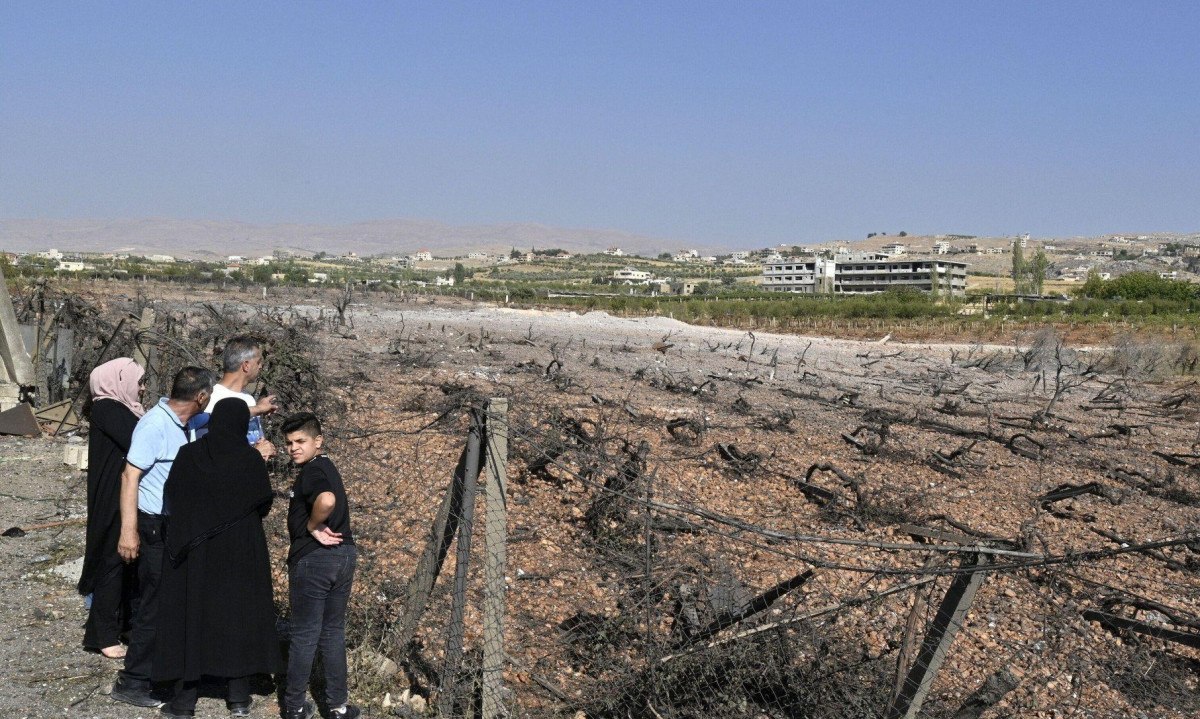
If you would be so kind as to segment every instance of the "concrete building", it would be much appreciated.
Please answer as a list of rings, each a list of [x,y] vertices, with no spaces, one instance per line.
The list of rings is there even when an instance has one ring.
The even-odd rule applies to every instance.
[[[763,277],[762,288],[766,291],[811,294],[819,292],[829,292],[833,291],[835,261],[811,257],[793,257],[765,263],[763,267]]]
[[[62,272],[81,272],[88,268],[83,261],[69,261],[59,260],[59,261],[55,269]]]
[[[603,251],[605,255],[620,257],[625,255],[624,251],[619,247],[611,247]]]
[[[638,270],[631,267],[626,267],[622,269],[614,271],[612,279],[614,283],[635,284],[648,284],[653,276],[651,272]]]
[[[885,245],[881,248],[881,252],[889,256],[897,257],[906,254],[907,248],[905,244],[901,243],[892,243]]]
[[[907,286],[931,293],[964,296],[966,291],[967,264],[961,262],[888,257],[881,253],[841,253],[831,260],[812,258],[786,258],[781,261],[764,264],[762,288],[769,292],[863,294],[882,292],[893,287]]]
[[[873,293],[881,292],[893,287],[906,286],[930,293],[954,296],[964,296],[966,292],[967,263],[938,260],[894,259],[851,263],[838,261],[834,273],[834,292],[848,294]]]
[[[933,254],[944,255],[949,253],[951,246],[950,242],[945,240],[935,241],[933,245]]]
[[[418,252],[414,253],[411,257],[412,260],[417,262],[422,261],[432,261],[433,257],[431,252],[427,250],[419,250]]]

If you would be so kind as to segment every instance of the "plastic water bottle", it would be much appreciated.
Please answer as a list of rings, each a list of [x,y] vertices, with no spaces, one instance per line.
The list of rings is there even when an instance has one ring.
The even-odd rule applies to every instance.
[[[264,437],[260,417],[251,417],[247,434],[247,440],[249,444],[253,445],[255,444]]]

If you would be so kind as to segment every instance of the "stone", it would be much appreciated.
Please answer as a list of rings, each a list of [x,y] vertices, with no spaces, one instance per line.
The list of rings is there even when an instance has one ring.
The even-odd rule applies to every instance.
[[[360,666],[365,670],[377,675],[387,677],[394,676],[399,670],[398,665],[391,659],[375,651],[367,649],[364,649],[359,652],[358,658]]]

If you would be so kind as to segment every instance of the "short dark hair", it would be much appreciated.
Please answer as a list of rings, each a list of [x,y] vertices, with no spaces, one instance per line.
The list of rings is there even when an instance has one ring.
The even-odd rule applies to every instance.
[[[192,400],[203,390],[211,393],[215,378],[211,371],[202,367],[188,366],[180,370],[174,377],[169,399],[181,401]]]
[[[262,352],[262,343],[257,338],[247,335],[240,335],[229,339],[226,343],[223,352],[222,363],[223,371],[227,373],[236,371],[240,368],[242,363],[253,358],[256,352]]]
[[[316,415],[311,412],[300,412],[289,417],[281,424],[281,432],[285,435],[295,432],[303,432],[313,437],[322,435],[322,428],[319,420]]]

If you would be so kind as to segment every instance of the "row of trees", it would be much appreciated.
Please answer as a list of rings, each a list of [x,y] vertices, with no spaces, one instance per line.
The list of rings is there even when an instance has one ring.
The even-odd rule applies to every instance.
[[[1111,300],[1119,299],[1140,301],[1153,300],[1164,300],[1176,302],[1187,302],[1200,299],[1200,286],[1184,281],[1166,279],[1153,272],[1132,272],[1106,281],[1093,269],[1084,285],[1077,291],[1080,296],[1088,298]]]
[[[1030,259],[1026,260],[1020,240],[1014,240],[1012,247],[1012,278],[1015,283],[1015,294],[1034,294],[1039,295],[1043,293],[1047,270],[1050,265],[1050,260],[1042,249],[1038,249]]]

